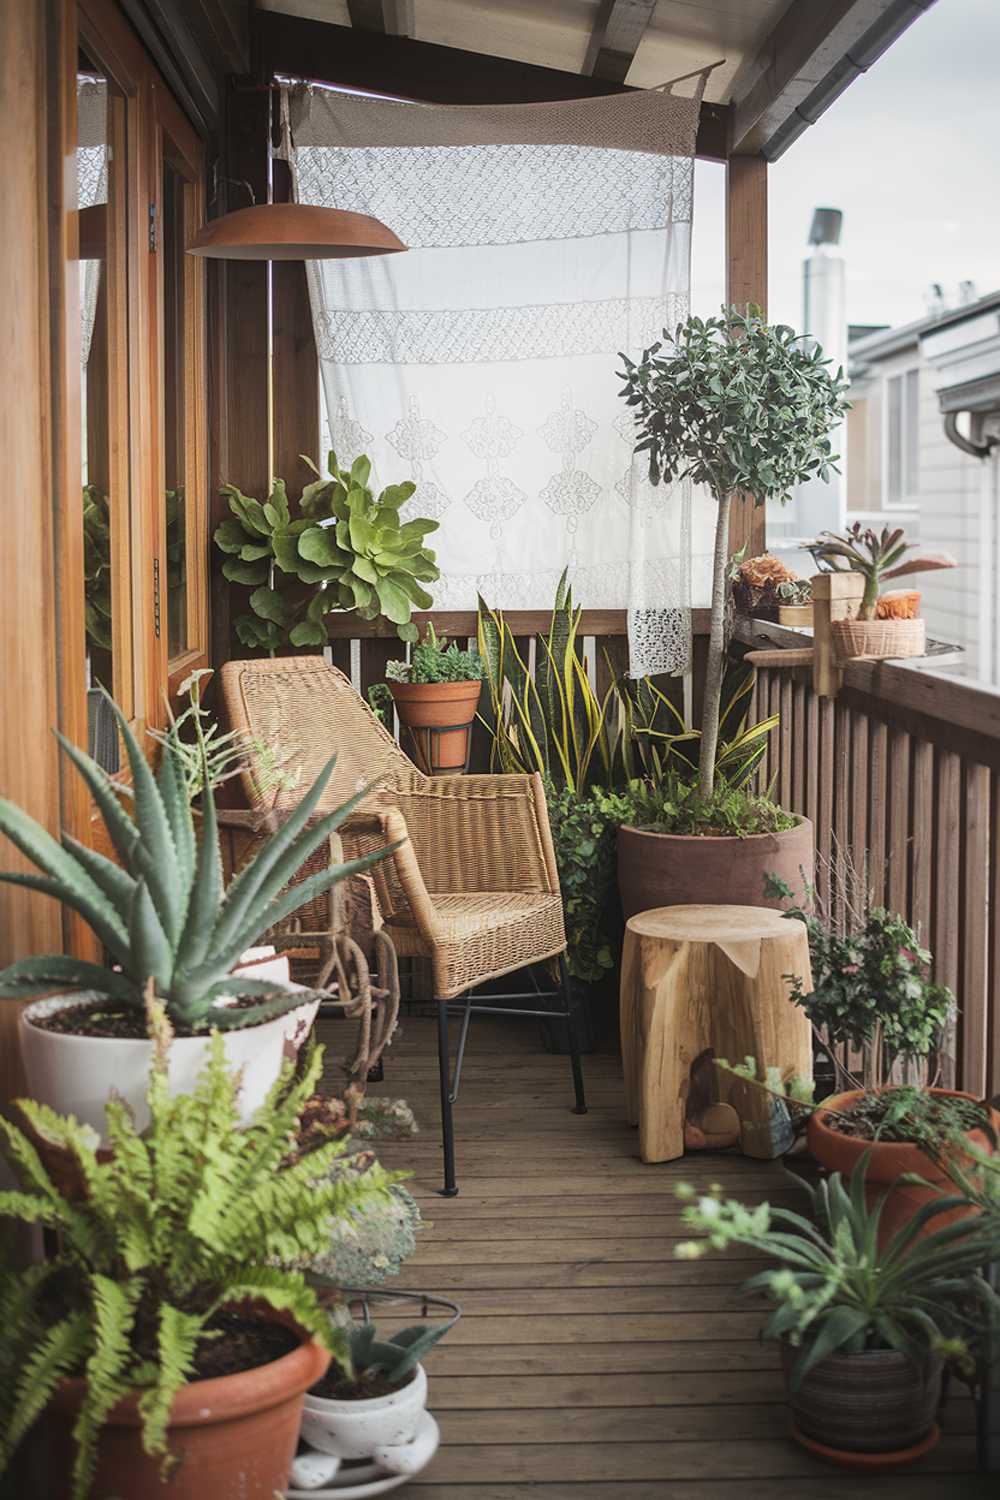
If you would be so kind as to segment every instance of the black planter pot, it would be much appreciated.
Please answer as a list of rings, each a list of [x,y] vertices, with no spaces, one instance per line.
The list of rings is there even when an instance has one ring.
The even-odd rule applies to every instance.
[[[594,983],[589,983],[572,979],[574,1013],[571,1022],[559,1016],[541,1023],[542,1039],[547,1052],[566,1056],[570,1051],[570,1024],[574,1029],[578,1052],[593,1053],[605,1038],[617,1030],[617,992],[615,976]]]

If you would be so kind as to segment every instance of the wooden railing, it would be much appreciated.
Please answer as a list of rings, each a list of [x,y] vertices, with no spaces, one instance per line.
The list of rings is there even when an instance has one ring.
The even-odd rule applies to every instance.
[[[829,861],[841,850],[859,866],[867,858],[875,899],[904,914],[933,953],[935,977],[954,991],[960,1013],[939,1059],[940,1081],[981,1094],[1000,1090],[1000,813],[1000,697],[963,680],[895,663],[854,663],[845,672],[843,688],[835,701],[815,697],[807,669],[759,671],[750,710],[757,719],[776,712],[781,718],[758,777],[783,805],[812,819],[819,857],[819,895],[827,901]],[[347,616],[331,621],[331,657],[362,693],[384,678],[385,664],[402,650],[392,627]],[[584,611],[581,624],[585,655],[599,691],[628,664],[625,614],[619,611]],[[546,611],[506,613],[528,660],[534,664],[534,636],[548,627]],[[464,643],[475,640],[475,613],[433,611],[436,630]],[[745,645],[802,646],[804,637],[772,625],[757,625],[733,649],[738,655]],[[704,611],[695,618],[695,707],[707,625]],[[488,769],[488,736],[479,725],[474,740],[471,769]],[[678,678],[662,680],[680,707],[683,688]]]
[[[940,1057],[940,1082],[982,1095],[1000,1090],[1000,930],[996,921],[1000,896],[1000,696],[962,679],[897,663],[851,663],[836,700],[815,696],[807,669],[758,671],[752,709],[758,717],[777,711],[781,722],[760,772],[760,786],[774,785],[774,795],[784,806],[813,820],[819,857],[818,895],[829,899],[829,860],[847,851],[858,868],[867,854],[874,899],[904,914],[933,953],[935,978],[955,991],[959,1015]],[[804,644],[802,638],[768,625],[755,627],[753,645]]]

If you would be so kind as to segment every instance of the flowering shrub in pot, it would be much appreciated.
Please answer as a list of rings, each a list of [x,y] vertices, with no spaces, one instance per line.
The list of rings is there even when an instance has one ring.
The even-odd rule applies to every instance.
[[[851,1467],[882,1468],[909,1461],[932,1448],[940,1437],[936,1424],[943,1361],[950,1361],[969,1379],[990,1366],[1000,1347],[1000,1299],[980,1270],[1000,1248],[997,1222],[973,1216],[942,1224],[951,1208],[966,1201],[959,1193],[924,1206],[907,1226],[880,1245],[881,1198],[870,1204],[866,1188],[867,1154],[859,1161],[848,1179],[836,1174],[813,1189],[801,1183],[811,1202],[808,1216],[764,1203],[752,1209],[712,1189],[700,1194],[690,1185],[679,1185],[684,1221],[699,1237],[675,1247],[677,1257],[692,1259],[738,1244],[777,1263],[743,1283],[743,1292],[762,1296],[774,1306],[761,1337],[780,1340],[795,1439],[819,1455]]]

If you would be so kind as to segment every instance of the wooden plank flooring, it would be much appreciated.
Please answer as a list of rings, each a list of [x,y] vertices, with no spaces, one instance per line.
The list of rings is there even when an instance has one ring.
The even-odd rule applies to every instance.
[[[673,1190],[677,1180],[718,1181],[747,1200],[788,1198],[787,1181],[776,1167],[723,1155],[652,1167],[638,1162],[637,1133],[623,1124],[619,1059],[607,1053],[584,1059],[590,1113],[573,1116],[569,1060],[544,1054],[534,1022],[474,1018],[456,1114],[459,1197],[441,1199],[435,1025],[427,1019],[407,1019],[386,1059],[386,1080],[372,1091],[409,1100],[422,1128],[416,1140],[380,1146],[385,1165],[409,1170],[425,1221],[416,1257],[403,1271],[404,1284],[451,1296],[464,1307],[461,1321],[429,1357],[430,1405],[441,1425],[443,1444],[431,1467],[405,1489],[416,1500],[784,1500],[929,1500],[944,1496],[997,1498],[989,1480],[976,1477],[972,1404],[960,1393],[949,1399],[939,1450],[905,1476],[870,1478],[825,1467],[790,1442],[775,1349],[757,1342],[763,1312],[738,1300],[734,1286],[754,1269],[753,1257],[713,1257],[694,1263],[673,1260],[673,1246],[685,1236]]]

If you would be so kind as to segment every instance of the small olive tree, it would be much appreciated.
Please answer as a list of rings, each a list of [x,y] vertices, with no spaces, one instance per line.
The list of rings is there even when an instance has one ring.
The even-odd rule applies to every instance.
[[[759,308],[751,304],[745,315],[724,307],[720,318],[690,318],[645,351],[637,364],[623,355],[625,384],[622,394],[636,416],[639,439],[635,450],[648,452],[651,483],[687,479],[709,488],[718,505],[713,566],[711,629],[703,707],[698,786],[703,796],[710,796],[714,786],[721,694],[725,665],[725,611],[730,515],[734,499],[742,494],[759,506],[773,496],[786,503],[794,486],[817,475],[827,481],[836,463],[828,435],[847,410],[842,372],[832,375],[820,348],[807,349],[791,327],[766,324]]]

